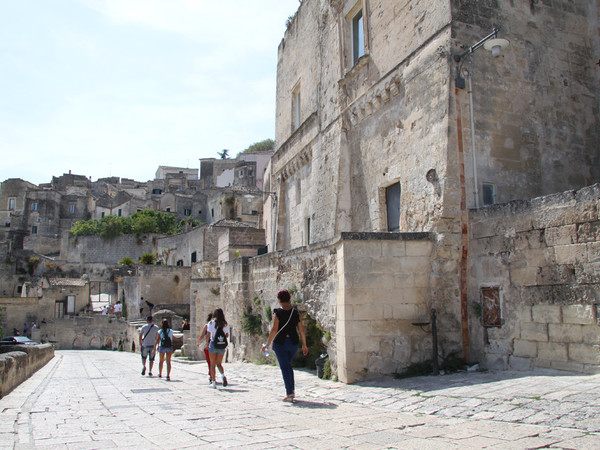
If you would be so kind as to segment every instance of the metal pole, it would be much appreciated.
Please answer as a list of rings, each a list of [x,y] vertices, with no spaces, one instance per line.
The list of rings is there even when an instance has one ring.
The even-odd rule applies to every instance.
[[[476,161],[475,131],[474,116],[473,100],[472,79],[471,71],[467,71],[468,84],[469,102],[471,133],[472,155],[473,170],[474,186],[474,192],[475,208],[479,208],[478,193],[478,183]]]
[[[436,314],[436,310],[432,308],[431,313],[432,339],[432,357],[433,375],[439,375],[438,358],[438,350],[437,333]]]

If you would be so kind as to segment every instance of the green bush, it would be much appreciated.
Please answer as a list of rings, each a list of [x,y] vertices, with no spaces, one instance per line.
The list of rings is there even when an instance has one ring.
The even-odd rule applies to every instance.
[[[135,261],[131,258],[130,257],[126,257],[117,262],[119,264],[127,266],[133,266],[135,265]]]
[[[140,263],[148,265],[151,265],[156,264],[157,260],[156,256],[154,254],[150,253],[144,253],[140,258]]]
[[[244,332],[254,336],[258,336],[262,335],[262,319],[260,315],[254,314],[249,306],[248,309],[243,313],[242,318],[242,329]]]
[[[293,367],[305,367],[311,369],[316,369],[315,360],[320,357],[320,355],[326,351],[326,347],[322,342],[323,332],[315,320],[311,318],[308,314],[302,312],[302,320],[306,336],[307,347],[309,351],[307,356],[304,356],[299,350],[293,362]]]

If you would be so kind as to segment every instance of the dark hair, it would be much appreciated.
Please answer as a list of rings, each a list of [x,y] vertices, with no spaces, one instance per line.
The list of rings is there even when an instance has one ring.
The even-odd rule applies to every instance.
[[[167,318],[163,318],[162,321],[162,329],[166,332],[169,328],[169,323]]]
[[[213,318],[213,314],[212,312],[208,314],[206,321],[208,322]]]
[[[282,290],[277,293],[277,297],[279,301],[285,303],[289,303],[291,298],[290,292],[286,290]]]
[[[220,308],[216,308],[213,314],[213,317],[215,320],[217,327],[222,328],[227,325],[227,322],[225,318],[223,310]]]
[[[147,316],[147,321],[149,322],[153,321],[153,317],[151,316]]]

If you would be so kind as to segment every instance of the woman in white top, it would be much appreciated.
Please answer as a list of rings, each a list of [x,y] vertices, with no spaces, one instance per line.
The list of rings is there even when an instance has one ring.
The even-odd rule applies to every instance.
[[[216,366],[218,368],[221,374],[223,387],[227,386],[227,381],[222,364],[223,357],[227,346],[227,339],[230,331],[222,309],[218,308],[213,312],[213,320],[208,324],[207,331],[209,338],[210,373],[211,388],[216,389],[215,368]]]

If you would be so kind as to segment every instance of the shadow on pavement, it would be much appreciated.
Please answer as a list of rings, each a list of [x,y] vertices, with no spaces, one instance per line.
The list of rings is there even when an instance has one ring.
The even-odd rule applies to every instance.
[[[580,379],[591,376],[586,374],[554,370],[546,369],[536,369],[532,371],[496,371],[464,372],[454,373],[436,376],[422,376],[407,378],[400,378],[388,377],[355,383],[358,386],[371,387],[392,388],[406,390],[412,390],[425,392],[430,391],[438,391],[452,388],[473,386],[512,380],[527,379],[526,383],[543,383],[543,378],[560,377],[572,377]]]
[[[293,403],[289,405],[296,407],[311,409],[334,409],[338,408],[338,405],[328,402],[320,402],[301,400],[297,400]]]

